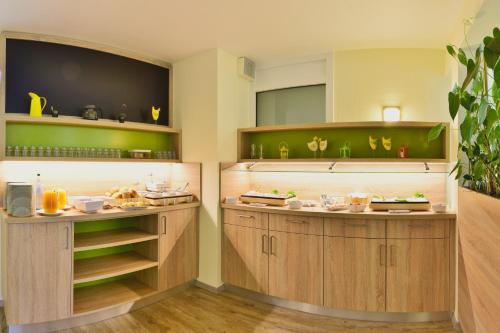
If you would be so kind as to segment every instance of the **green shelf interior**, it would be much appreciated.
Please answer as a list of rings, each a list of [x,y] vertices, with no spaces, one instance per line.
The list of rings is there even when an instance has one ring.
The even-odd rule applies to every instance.
[[[177,134],[146,131],[124,129],[89,127],[70,125],[46,124],[20,123],[11,122],[6,124],[6,145],[15,146],[29,146],[58,147],[105,148],[120,149],[124,151],[132,149],[149,149],[153,151],[161,151],[176,150],[174,135]]]
[[[356,128],[335,128],[299,129],[241,133],[244,135],[241,159],[250,159],[250,144],[256,144],[256,154],[258,154],[258,146],[262,143],[264,159],[280,159],[279,146],[281,142],[286,142],[289,148],[288,159],[314,159],[314,153],[308,149],[307,142],[312,141],[315,136],[328,140],[328,146],[322,155],[318,149],[316,158],[340,158],[340,147],[350,141],[351,151],[351,158],[380,159],[397,158],[398,148],[402,145],[408,145],[408,157],[415,159],[445,159],[445,147],[446,139],[444,130],[438,139],[430,142],[427,141],[428,132],[431,127],[358,127]],[[391,138],[392,146],[389,151],[385,150],[382,144],[382,137]],[[370,135],[378,139],[376,151],[370,148],[369,140]]]

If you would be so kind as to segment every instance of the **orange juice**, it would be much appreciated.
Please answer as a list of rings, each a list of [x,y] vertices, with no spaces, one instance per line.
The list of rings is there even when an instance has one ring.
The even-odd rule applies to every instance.
[[[45,213],[52,214],[56,213],[58,208],[58,192],[54,190],[43,191],[43,209]]]
[[[57,190],[58,198],[58,209],[63,209],[66,207],[67,203],[67,192],[63,189],[59,189]]]

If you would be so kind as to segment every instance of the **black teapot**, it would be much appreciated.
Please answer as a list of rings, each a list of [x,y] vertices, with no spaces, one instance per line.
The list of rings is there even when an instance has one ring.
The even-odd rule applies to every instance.
[[[101,108],[94,105],[87,105],[83,107],[82,117],[83,119],[92,120],[98,120],[98,119],[103,117],[103,113]],[[100,117],[99,115],[100,112]]]

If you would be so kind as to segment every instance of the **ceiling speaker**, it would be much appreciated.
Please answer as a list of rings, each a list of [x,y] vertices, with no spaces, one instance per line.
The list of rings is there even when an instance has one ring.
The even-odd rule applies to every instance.
[[[238,71],[239,75],[248,80],[253,81],[255,78],[255,63],[249,59],[245,57],[242,57],[238,58]]]

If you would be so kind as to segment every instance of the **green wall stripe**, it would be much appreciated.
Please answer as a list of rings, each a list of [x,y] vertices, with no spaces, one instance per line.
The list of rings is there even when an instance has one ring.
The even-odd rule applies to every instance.
[[[7,145],[16,146],[39,146],[62,147],[84,147],[109,148],[126,150],[135,149],[150,149],[154,151],[163,150],[171,150],[173,141],[170,133],[163,133],[123,129],[86,127],[70,125],[40,124],[25,123],[7,123],[6,130],[6,139]]]
[[[346,128],[324,129],[298,130],[252,133],[247,133],[249,144],[263,145],[264,158],[280,159],[279,148],[280,142],[285,141],[289,148],[289,158],[313,158],[314,154],[307,147],[307,142],[311,142],[314,136],[320,137],[328,140],[328,146],[322,157],[327,158],[340,158],[339,148],[348,140],[351,144],[351,158],[397,158],[397,151],[401,144],[406,144],[409,148],[409,158],[427,158],[431,159],[444,158],[443,151],[444,130],[439,139],[428,143],[427,138],[429,128],[373,128]],[[382,145],[381,137],[392,138],[392,150],[386,151]],[[379,139],[377,148],[374,152],[369,145],[369,135]],[[249,147],[245,147],[246,152],[250,151]],[[320,157],[319,149],[316,157]],[[244,156],[245,159],[251,156]]]
[[[114,230],[124,228],[129,228],[135,226],[137,219],[135,216],[130,218],[124,218],[104,220],[92,221],[81,222],[75,223],[74,230],[75,234],[101,231]]]

